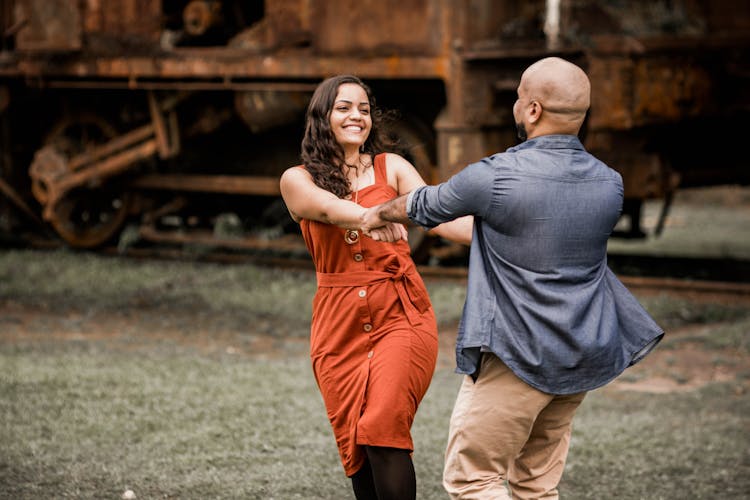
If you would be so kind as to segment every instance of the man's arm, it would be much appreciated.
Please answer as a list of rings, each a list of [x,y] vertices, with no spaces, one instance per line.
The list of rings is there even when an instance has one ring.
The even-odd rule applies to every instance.
[[[375,206],[366,210],[361,217],[361,228],[365,234],[369,234],[375,229],[384,225],[388,222],[393,222],[405,224],[409,222],[407,214],[407,202],[408,194],[393,199],[380,205]]]
[[[454,220],[466,216],[477,216],[482,217],[491,205],[497,169],[491,158],[486,158],[465,168],[453,176],[447,181],[435,186],[421,186],[408,193],[383,204],[369,209],[361,214],[361,227],[366,234],[372,232],[387,221],[406,223],[410,221],[428,229],[436,228],[435,234],[446,233],[446,237],[462,243],[470,242],[474,219]],[[455,234],[450,235],[448,224],[456,225]],[[446,227],[438,228],[445,223]]]
[[[396,222],[403,223],[408,223],[409,219],[407,213],[407,203],[409,194],[405,194],[373,208],[376,208],[375,212],[381,221]]]

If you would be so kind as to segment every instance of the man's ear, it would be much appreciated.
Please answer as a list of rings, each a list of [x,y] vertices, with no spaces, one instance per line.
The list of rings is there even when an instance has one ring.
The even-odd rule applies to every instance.
[[[540,120],[542,115],[543,109],[541,105],[538,101],[534,100],[530,102],[527,112],[528,121],[530,124],[534,124]]]

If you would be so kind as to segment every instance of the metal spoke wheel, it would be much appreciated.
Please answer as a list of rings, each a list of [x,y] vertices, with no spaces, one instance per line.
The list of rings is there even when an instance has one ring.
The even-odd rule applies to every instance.
[[[50,221],[56,232],[71,246],[81,248],[93,248],[104,244],[116,235],[121,228],[129,211],[130,197],[127,193],[106,186],[92,189],[80,189],[72,191],[56,204],[54,212],[54,218]]]
[[[131,202],[131,198],[118,184],[116,179],[104,179],[98,182],[78,187],[68,192],[55,205],[50,223],[63,240],[71,246],[81,248],[91,248],[99,246],[113,238],[120,230],[129,212]],[[94,114],[82,114],[64,119],[48,134],[44,147],[52,146],[57,154],[61,155],[66,161],[68,173],[72,173],[70,159],[106,142],[117,136],[117,131],[103,118]],[[32,191],[40,202],[46,202],[47,194],[42,183],[32,183]]]

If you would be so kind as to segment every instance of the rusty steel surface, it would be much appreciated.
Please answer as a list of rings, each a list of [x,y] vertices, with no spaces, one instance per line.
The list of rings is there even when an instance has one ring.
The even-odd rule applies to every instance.
[[[594,88],[592,92],[592,108],[598,112],[591,114],[589,125],[592,129],[602,128],[620,130],[625,130],[655,122],[672,122],[687,118],[704,116],[715,111],[712,107],[717,105],[715,97],[717,90],[707,68],[693,65],[690,56],[665,55],[644,60],[591,58],[589,72]]]
[[[163,2],[159,0],[130,0],[122,1],[100,0],[82,0],[83,8],[79,11],[84,29],[90,44],[95,45],[117,44],[118,39],[127,38],[154,41],[158,40],[162,29],[162,8]]]
[[[209,175],[159,174],[147,174],[138,177],[130,184],[134,187],[142,189],[165,190],[180,192],[208,192],[229,194],[276,196],[280,195],[279,181],[275,178],[267,177]]]
[[[348,69],[364,78],[433,78],[446,76],[449,69],[448,61],[443,58],[428,56],[393,55],[382,57],[362,57],[354,55],[312,57],[307,51],[280,55],[265,55],[249,54],[241,49],[190,48],[186,49],[176,49],[167,56],[102,56],[55,62],[32,60],[19,61],[16,67],[8,69],[0,68],[0,75],[24,75],[37,80],[38,84],[75,79],[85,79],[98,78],[119,80],[123,88],[137,88],[140,80],[163,79],[167,81],[173,80],[173,88],[180,88],[181,79],[197,78],[224,81],[229,89],[234,81],[241,83],[250,78],[320,79],[325,76],[344,72]]]
[[[55,52],[60,51],[77,50],[82,48],[82,34],[83,30],[80,12],[76,3],[65,0],[28,0],[15,2],[14,21],[19,28],[16,38],[16,45],[19,50],[42,51],[48,51]]]
[[[337,73],[354,73],[372,85],[379,102],[403,117],[396,130],[405,140],[405,153],[429,182],[443,181],[470,163],[517,143],[512,108],[521,71],[535,60],[550,55],[565,57],[586,69],[592,80],[592,104],[583,133],[585,147],[623,174],[627,209],[637,235],[640,202],[650,198],[665,199],[664,218],[675,189],[697,183],[750,182],[745,156],[724,151],[718,158],[710,145],[719,138],[712,123],[729,121],[726,128],[735,131],[750,112],[750,2],[735,0],[635,0],[629,3],[600,0],[255,0],[6,0],[0,4],[0,118],[6,123],[2,146],[15,155],[0,158],[0,176],[24,198],[23,186],[30,184],[25,206],[36,200],[45,216],[71,244],[96,243],[118,233],[109,220],[135,216],[148,221],[164,214],[188,218],[199,203],[175,203],[187,193],[216,194],[222,202],[199,199],[204,209],[226,210],[228,193],[246,215],[249,232],[260,219],[289,217],[278,206],[278,175],[296,162],[306,105],[318,81]],[[50,139],[76,115],[93,115],[99,137],[69,131],[65,142]],[[108,194],[93,205],[85,201],[100,189]],[[244,201],[241,196],[266,196],[269,202]],[[133,199],[132,214],[125,213],[122,200]],[[40,123],[31,123],[29,116],[40,116]]]

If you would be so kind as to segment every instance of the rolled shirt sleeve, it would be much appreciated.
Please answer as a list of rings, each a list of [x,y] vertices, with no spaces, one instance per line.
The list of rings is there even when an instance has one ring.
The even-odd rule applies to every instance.
[[[483,216],[490,204],[495,180],[495,168],[489,162],[487,158],[468,166],[445,182],[434,186],[423,186],[411,192],[407,199],[407,216],[414,222],[426,228],[432,228],[442,223],[467,215]]]

